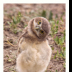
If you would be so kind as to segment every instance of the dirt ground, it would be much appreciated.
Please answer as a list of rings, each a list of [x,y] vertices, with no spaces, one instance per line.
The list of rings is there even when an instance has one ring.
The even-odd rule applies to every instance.
[[[38,16],[38,14],[41,10],[45,10],[52,11],[53,15],[53,19],[57,13],[58,17],[60,17],[63,12],[65,12],[65,4],[4,4],[4,15],[3,19],[4,23],[3,21],[4,33],[4,49],[3,47],[4,51],[4,70],[2,71],[7,72],[17,72],[15,68],[16,64],[16,61],[17,47],[18,49],[17,45],[18,39],[22,33],[24,28],[31,18],[33,18],[37,16]],[[52,39],[51,35],[49,35],[49,44],[53,46],[54,47],[54,51],[53,49],[51,60],[48,67],[46,72],[65,72],[65,69],[63,65],[65,61],[66,60],[59,58],[61,59],[54,59],[54,56],[58,49],[59,50],[60,50],[56,44],[54,42],[53,37]],[[21,22],[17,24],[17,28],[16,26],[17,31],[16,33],[14,32],[13,31],[8,23],[9,22],[10,22],[13,20],[9,17],[14,16],[19,12],[21,12],[22,16]],[[62,26],[64,28],[60,30],[62,31],[64,29],[65,29],[65,24]],[[65,22],[65,14],[63,18],[64,24]]]

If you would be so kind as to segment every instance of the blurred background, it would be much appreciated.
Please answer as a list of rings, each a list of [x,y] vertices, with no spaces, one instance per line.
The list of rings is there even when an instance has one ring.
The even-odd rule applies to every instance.
[[[51,31],[48,37],[49,43],[50,47],[51,45],[52,51],[52,55],[51,60],[47,69],[46,72],[65,72],[66,65],[65,60],[65,54],[66,56],[65,49],[66,49],[65,44],[65,20],[66,16],[65,15],[66,11],[65,11],[66,9],[65,4],[5,4],[3,5],[4,9],[3,10],[4,14],[3,17],[4,15],[3,20],[4,40],[4,72],[16,72],[15,66],[16,64],[16,59],[17,47],[18,49],[17,44],[19,36],[23,33],[24,28],[28,25],[29,20],[30,20],[35,17],[43,17],[47,18],[50,23],[51,27]]]

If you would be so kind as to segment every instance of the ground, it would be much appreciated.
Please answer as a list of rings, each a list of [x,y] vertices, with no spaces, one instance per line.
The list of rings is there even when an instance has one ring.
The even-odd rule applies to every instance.
[[[4,8],[3,13],[4,11],[3,23],[3,27],[4,40],[3,38],[4,45],[3,50],[4,48],[3,52],[4,50],[4,72],[17,72],[15,68],[16,64],[16,57],[18,45],[17,45],[18,43],[18,39],[23,32],[24,29],[27,25],[30,19],[34,18],[35,17],[41,16],[46,17],[49,21],[51,25],[51,31],[49,35],[48,36],[49,43],[52,49],[52,53],[51,60],[48,67],[47,68],[46,72],[65,72],[65,4],[4,4]]]

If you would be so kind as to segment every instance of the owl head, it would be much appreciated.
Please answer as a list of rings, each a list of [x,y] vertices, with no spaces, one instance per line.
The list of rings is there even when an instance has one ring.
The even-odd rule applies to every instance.
[[[47,19],[42,17],[35,17],[37,18],[32,18],[34,19],[30,20],[29,25],[31,28],[31,30],[36,37],[40,39],[42,39],[46,38],[46,37],[49,33],[50,29],[50,25]]]

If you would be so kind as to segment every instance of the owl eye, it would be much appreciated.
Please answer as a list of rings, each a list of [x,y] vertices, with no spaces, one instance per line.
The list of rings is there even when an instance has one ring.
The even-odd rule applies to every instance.
[[[39,21],[38,24],[41,24],[41,21]]]
[[[40,30],[40,33],[43,34],[44,34],[44,31]]]

